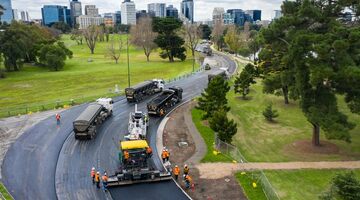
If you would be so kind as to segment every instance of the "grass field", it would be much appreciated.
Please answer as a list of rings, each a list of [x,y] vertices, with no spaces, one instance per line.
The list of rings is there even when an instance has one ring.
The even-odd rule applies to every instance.
[[[63,70],[58,72],[51,72],[46,68],[27,65],[19,72],[14,72],[8,73],[6,78],[0,80],[0,110],[5,109],[15,109],[21,107],[30,107],[34,105],[39,105],[53,103],[58,100],[63,101],[68,101],[71,99],[80,99],[80,101],[90,96],[100,96],[105,95],[110,96],[117,83],[122,91],[127,85],[127,75],[126,44],[120,56],[119,64],[115,64],[115,61],[105,57],[108,42],[96,43],[95,54],[92,55],[86,44],[78,45],[74,41],[70,40],[69,35],[65,35],[61,38],[65,43],[74,53],[74,57],[66,61],[66,64]],[[170,64],[167,60],[160,59],[158,52],[153,52],[150,59],[150,62],[146,62],[146,58],[142,50],[130,46],[130,64],[131,84],[133,85],[144,80],[155,78],[162,78],[166,80],[192,71],[192,60],[190,59],[183,62],[178,61]],[[92,63],[87,61],[92,59]]]
[[[205,156],[202,160],[202,162],[230,162],[233,160],[228,157],[227,157],[222,154],[214,155],[213,150],[214,152],[214,133],[208,126],[204,125],[204,124],[201,118],[202,114],[202,111],[197,109],[193,109],[192,112],[192,118],[195,125],[197,129],[200,133],[204,140],[207,146],[207,153]]]
[[[283,98],[273,95],[269,95],[263,94],[262,89],[261,80],[256,84],[251,87],[251,91],[249,96],[249,100],[244,100],[232,91],[228,92],[228,98],[231,109],[229,113],[229,117],[234,119],[238,124],[238,132],[234,137],[234,144],[239,147],[241,151],[248,161],[276,162],[285,161],[308,161],[331,160],[355,160],[360,159],[360,115],[350,114],[342,98],[339,97],[339,108],[348,114],[351,121],[358,125],[356,128],[351,131],[352,143],[348,145],[346,142],[333,140],[328,141],[337,145],[340,152],[333,154],[319,154],[298,152],[296,147],[292,145],[295,141],[306,140],[311,141],[312,135],[312,127],[307,121],[299,107],[298,103],[291,101],[290,105],[284,105]],[[276,120],[276,123],[268,123],[263,117],[262,112],[269,102],[273,102],[273,109],[278,110],[279,116]],[[323,131],[321,135],[321,141],[327,141],[324,137]]]
[[[262,189],[262,188],[261,184],[257,181],[256,172],[254,173],[249,172],[245,173],[240,172],[235,174],[236,178],[241,186],[248,200],[267,200],[267,199]],[[256,183],[256,187],[253,187],[253,183]]]
[[[336,174],[341,173],[345,173],[347,170],[292,170],[288,171],[283,170],[279,171],[265,171],[265,173],[274,188],[275,188],[281,199],[298,200],[315,200],[324,192],[330,187],[330,183],[332,179]],[[358,179],[360,178],[360,170],[354,170],[355,173]]]

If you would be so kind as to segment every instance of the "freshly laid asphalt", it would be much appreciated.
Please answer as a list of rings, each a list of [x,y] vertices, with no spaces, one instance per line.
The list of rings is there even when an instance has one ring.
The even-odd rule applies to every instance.
[[[106,194],[101,190],[96,189],[92,184],[90,178],[90,171],[93,166],[102,173],[106,170],[109,175],[114,174],[118,166],[118,154],[119,142],[127,132],[128,113],[134,110],[134,104],[127,103],[124,97],[118,97],[114,105],[114,115],[99,127],[97,137],[90,141],[81,141],[75,140],[72,130],[72,123],[86,107],[86,104],[72,108],[61,113],[62,118],[60,126],[56,126],[56,121],[53,116],[42,121],[26,131],[8,150],[2,166],[2,176],[3,182],[15,199],[42,199],[46,200],[57,199],[148,199],[188,199],[186,195],[171,181],[147,184],[138,184],[113,188]],[[207,85],[207,72],[201,72],[184,79],[165,85],[169,87],[175,85],[184,88],[183,102],[199,95]],[[163,169],[155,147],[157,130],[162,118],[151,118],[148,136],[148,140],[154,152],[153,160],[158,169]],[[211,58],[220,63],[220,67],[228,67],[231,74],[235,69],[235,62],[225,56],[215,55]],[[138,110],[146,111],[146,104],[152,97],[138,104]]]

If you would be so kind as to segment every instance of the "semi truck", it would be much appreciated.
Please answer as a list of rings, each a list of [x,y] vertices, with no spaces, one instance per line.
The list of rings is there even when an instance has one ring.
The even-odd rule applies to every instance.
[[[127,140],[135,140],[146,139],[148,125],[149,119],[147,115],[141,111],[138,111],[137,108],[137,103],[135,106],[135,112],[130,112],[129,114],[128,133],[129,134],[124,137]]]
[[[146,140],[133,140],[129,141],[120,141],[120,145],[119,158],[120,166],[118,171],[112,176],[108,177],[108,186],[110,187],[126,185],[138,183],[168,181],[172,179],[170,172],[166,168],[162,173],[160,170],[156,170],[154,164],[149,155],[145,152],[149,146]],[[128,154],[128,159],[125,158],[125,153]]]
[[[179,87],[173,87],[163,91],[162,93],[147,104],[148,114],[151,115],[163,116],[167,113],[168,109],[172,107],[183,99],[182,98],[183,89]]]
[[[113,100],[110,98],[101,98],[96,101],[96,103],[89,104],[87,107],[79,116],[73,123],[73,130],[75,134],[75,139],[83,140],[88,139],[92,139],[96,136],[97,130],[97,129],[106,119],[112,115],[113,105]]]
[[[164,80],[160,79],[152,79],[154,80],[145,81],[134,86],[125,89],[125,94],[128,102],[139,102],[148,96],[149,96],[162,91],[164,88],[165,83]]]

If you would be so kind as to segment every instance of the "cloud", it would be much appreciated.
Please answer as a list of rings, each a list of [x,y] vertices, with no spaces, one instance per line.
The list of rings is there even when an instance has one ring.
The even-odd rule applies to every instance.
[[[282,0],[194,0],[195,4],[195,20],[199,21],[213,18],[212,17],[212,12],[214,7],[224,7],[226,11],[226,9],[230,9],[237,8],[245,10],[257,9],[262,10],[263,19],[271,19],[273,16],[273,11],[280,8]],[[69,6],[69,0],[13,0],[12,3],[14,9],[23,10],[27,10],[31,18],[41,18],[41,8],[45,5],[60,5]],[[111,12],[115,12],[116,10],[120,10],[121,0],[109,0],[105,1],[93,0],[78,0],[82,2],[82,6],[92,4],[96,5],[99,9],[99,13]],[[147,3],[166,3],[167,5],[172,4],[179,9],[181,0],[134,0],[137,10],[147,10]]]

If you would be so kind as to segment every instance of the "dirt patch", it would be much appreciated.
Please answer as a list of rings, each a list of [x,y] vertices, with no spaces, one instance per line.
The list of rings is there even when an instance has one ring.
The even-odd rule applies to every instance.
[[[209,121],[208,120],[205,120],[201,121],[202,125],[207,126],[205,127],[209,127]]]
[[[197,104],[194,102],[190,102],[180,107],[171,114],[164,130],[163,141],[164,145],[169,149],[171,155],[170,160],[173,166],[176,164],[182,168],[186,161],[196,153],[196,145],[192,137],[188,127],[185,122],[185,115],[191,115],[191,109]],[[196,166],[187,162],[190,168],[190,176],[193,178],[194,188],[186,190],[184,181],[179,177],[178,184],[194,199],[205,199],[209,200],[216,199],[246,199],[238,182],[232,174],[223,175],[218,178],[213,178],[209,177],[205,178],[200,177],[200,173]],[[189,145],[183,147],[179,146],[179,142],[185,142]],[[222,170],[218,169],[219,173]]]
[[[285,146],[285,150],[296,153],[315,154],[327,154],[325,155],[332,154],[338,154],[339,152],[339,148],[334,144],[326,141],[322,141],[320,146],[313,146],[311,141],[309,140],[299,140],[301,141],[296,141],[292,143]]]

